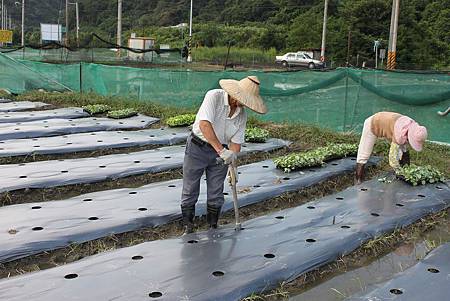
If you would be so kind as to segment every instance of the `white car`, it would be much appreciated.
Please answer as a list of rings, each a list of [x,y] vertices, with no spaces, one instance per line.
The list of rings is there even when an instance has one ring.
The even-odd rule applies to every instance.
[[[281,63],[284,67],[297,66],[301,66],[309,68],[309,69],[322,68],[324,67],[324,63],[318,60],[316,60],[310,57],[307,53],[301,52],[293,53],[295,52],[289,52],[291,53],[287,53],[282,56],[276,56],[276,63]]]

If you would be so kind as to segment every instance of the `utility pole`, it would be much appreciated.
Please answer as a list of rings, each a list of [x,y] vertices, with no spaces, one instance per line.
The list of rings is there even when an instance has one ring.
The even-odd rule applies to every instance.
[[[190,13],[190,23],[189,34],[188,49],[188,53],[187,62],[192,62],[192,28],[193,10],[193,0],[191,0]]]
[[[325,58],[326,42],[327,23],[327,19],[328,3],[329,0],[325,0],[324,13],[323,24],[322,41],[321,52],[321,56],[320,58],[322,62],[325,62]]]
[[[398,24],[399,12],[400,0],[393,0],[392,11],[391,19],[390,32],[388,51],[387,69],[393,70],[396,66],[396,48],[397,40]]]
[[[65,12],[66,10],[66,31],[65,44],[68,48],[69,44],[69,0],[66,0],[66,7]]]
[[[68,3],[71,5],[75,5],[76,9],[76,35],[77,45],[79,48],[79,7],[78,2],[73,2],[75,3]],[[58,17],[58,21],[59,23],[59,19]]]
[[[76,8],[76,32],[77,44],[78,48],[80,46],[79,35],[79,6],[78,2],[75,2]]]
[[[1,28],[3,31],[4,27],[4,0],[2,0],[1,3]]]
[[[21,46],[24,47],[25,45],[24,33],[25,27],[24,22],[25,24],[25,0],[22,0],[22,11],[21,34]],[[25,48],[23,48],[23,55],[25,52]]]
[[[118,18],[117,37],[117,45],[122,46],[122,0],[118,0]],[[117,52],[118,57],[122,56],[121,55],[121,49],[119,48]]]

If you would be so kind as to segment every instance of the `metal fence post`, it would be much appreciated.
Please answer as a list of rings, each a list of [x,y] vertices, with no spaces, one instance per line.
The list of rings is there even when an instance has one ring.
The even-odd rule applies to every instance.
[[[82,76],[82,62],[80,62],[79,65],[79,74],[80,88],[80,92],[81,94],[83,93]]]

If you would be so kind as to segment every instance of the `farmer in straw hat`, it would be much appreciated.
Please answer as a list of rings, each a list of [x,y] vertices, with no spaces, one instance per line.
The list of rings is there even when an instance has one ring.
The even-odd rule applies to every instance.
[[[424,143],[427,137],[427,130],[424,126],[420,126],[416,121],[406,116],[392,112],[380,112],[371,116],[365,120],[362,134],[358,150],[355,183],[360,184],[364,178],[364,167],[371,155],[377,138],[386,138],[391,144],[389,154],[389,164],[393,169],[397,169],[401,166],[409,164],[410,160],[409,152],[407,148],[408,143],[415,151],[421,151]]]
[[[260,114],[264,114],[268,111],[259,93],[260,82],[256,76],[249,76],[239,81],[224,79],[219,82],[222,89],[216,89],[208,91],[198,112],[193,127],[192,134],[188,137],[183,167],[183,185],[181,203],[182,216],[186,234],[193,232],[193,221],[195,214],[195,205],[198,199],[200,188],[200,178],[206,171],[207,195],[207,220],[211,228],[216,228],[224,198],[223,194],[224,182],[228,169],[227,165],[234,161],[240,151],[244,138],[247,119],[246,107]],[[218,164],[216,160],[219,156],[225,164]]]

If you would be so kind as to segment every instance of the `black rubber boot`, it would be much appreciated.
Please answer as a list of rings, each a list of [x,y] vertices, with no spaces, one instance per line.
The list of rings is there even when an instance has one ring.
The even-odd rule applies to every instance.
[[[410,165],[410,156],[409,151],[407,151],[403,153],[402,158],[399,163],[402,167],[406,165]]]
[[[364,178],[364,170],[365,164],[359,163],[358,162],[356,166],[355,179],[355,184],[361,184],[363,182]]]
[[[218,207],[213,207],[209,205],[207,205],[207,221],[211,229],[216,229],[218,225],[218,220],[220,215],[221,209],[221,207],[217,208]]]
[[[195,206],[191,206],[193,207],[183,207],[181,208],[182,212],[182,216],[184,227],[184,234],[189,234],[194,232],[194,224],[195,210]]]

